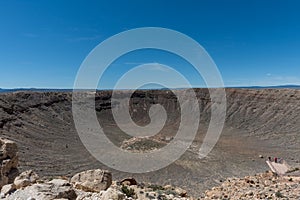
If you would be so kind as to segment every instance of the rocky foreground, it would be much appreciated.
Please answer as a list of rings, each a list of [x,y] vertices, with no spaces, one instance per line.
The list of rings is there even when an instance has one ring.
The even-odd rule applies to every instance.
[[[40,178],[38,174],[31,170],[29,170],[19,173],[18,168],[18,152],[17,145],[13,142],[9,140],[0,138],[0,187],[1,191],[0,196],[1,199],[16,200],[49,200],[58,199],[81,200],[106,200],[147,199],[188,199],[186,191],[180,188],[169,185],[163,187],[161,186],[148,183],[139,183],[133,178],[127,178],[120,181],[113,181],[111,172],[107,171],[107,170],[95,169],[84,171],[76,174],[70,178],[66,177],[55,177],[51,179]]]
[[[243,178],[228,178],[219,186],[205,192],[197,197],[189,197],[186,191],[180,188],[169,185],[163,186],[147,183],[139,183],[133,178],[127,178],[120,181],[113,181],[111,172],[106,170],[96,169],[84,171],[76,174],[70,178],[66,177],[57,177],[51,179],[40,178],[38,174],[31,170],[20,173],[17,168],[18,164],[17,146],[14,142],[4,139],[0,139],[1,148],[0,149],[0,163],[1,161],[0,177],[1,199],[16,200],[47,200],[58,199],[81,200],[126,200],[137,199],[142,200],[147,199],[170,200],[175,199],[179,200],[210,199],[300,199],[300,177],[292,176],[277,177],[273,173],[269,172]]]
[[[38,175],[32,171],[26,171],[20,174],[13,183],[9,184],[3,186],[1,192],[1,198],[15,200],[34,200],[32,199],[41,200],[63,199],[78,200],[110,200],[149,199],[188,199],[184,190],[170,186],[161,187],[163,186],[140,183],[138,183],[132,178],[125,179],[119,182],[112,181],[110,172],[98,169],[81,172],[77,174],[70,179],[62,178],[55,178],[51,180],[47,180],[39,179]]]
[[[300,177],[292,176],[287,176],[279,177],[275,176],[272,172],[264,172],[266,173],[257,174],[254,176],[248,176],[244,178],[229,178],[224,181],[221,186],[215,187],[205,192],[205,199],[291,199],[300,200]]]

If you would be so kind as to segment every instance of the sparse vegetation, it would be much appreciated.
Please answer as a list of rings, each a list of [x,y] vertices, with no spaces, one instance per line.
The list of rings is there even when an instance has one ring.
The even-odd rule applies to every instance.
[[[173,190],[166,190],[165,193],[166,194],[168,195],[171,194],[175,196],[177,193]]]
[[[123,185],[121,189],[122,192],[128,197],[133,197],[135,194],[134,189],[130,188],[126,187],[128,186]]]
[[[161,190],[165,190],[164,189],[163,187],[159,185],[154,184],[147,187],[151,188],[153,191]]]
[[[277,191],[275,194],[276,197],[279,198],[284,198],[284,196],[279,192],[281,191]]]
[[[156,139],[146,138],[134,138],[129,140],[128,144],[126,144],[122,147],[125,149],[133,151],[143,151],[145,152],[153,150],[163,148],[165,144],[159,141],[154,140]]]

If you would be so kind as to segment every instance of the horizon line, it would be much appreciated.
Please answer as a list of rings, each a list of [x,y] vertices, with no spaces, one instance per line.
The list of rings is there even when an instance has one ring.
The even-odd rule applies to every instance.
[[[247,86],[234,86],[214,87],[182,87],[166,88],[162,87],[144,88],[117,88],[119,89],[111,88],[105,88],[89,89],[85,88],[81,89],[67,88],[56,88],[36,87],[26,87],[6,88],[0,88],[0,91],[10,91],[27,90],[25,91],[32,90],[66,90],[70,91],[77,90],[94,90],[98,91],[113,90],[157,90],[176,89],[174,90],[183,89],[201,89],[226,88],[224,89],[229,88],[250,88],[248,89],[255,88],[260,88],[264,89],[271,88],[290,88],[299,87],[300,89],[300,85],[295,84],[289,84],[285,85],[269,85],[263,86],[259,85]]]

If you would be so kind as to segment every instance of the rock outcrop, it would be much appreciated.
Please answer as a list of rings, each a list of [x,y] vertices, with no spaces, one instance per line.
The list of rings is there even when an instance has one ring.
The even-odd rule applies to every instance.
[[[90,178],[82,180],[89,180],[83,183],[90,183],[83,186],[78,187],[78,182],[73,182],[59,178],[56,178],[50,181],[41,179],[36,180],[29,177],[36,177],[34,172],[29,173],[28,170],[20,176],[17,180],[31,180],[31,182],[27,181],[23,182],[22,186],[17,189],[15,183],[2,186],[0,199],[13,200],[25,200],[23,199],[40,200],[67,199],[72,200],[131,200],[136,199],[140,200],[157,199],[174,200],[172,199],[183,200],[194,199],[192,198],[188,198],[186,191],[180,188],[171,186],[165,187],[148,183],[138,183],[132,178],[128,178],[121,181],[113,181],[104,187],[104,182],[107,183],[110,179],[103,178],[101,183],[98,181],[101,173],[104,178],[103,174],[110,174],[109,172],[100,169],[90,170],[79,173],[74,176],[75,178],[80,174]],[[95,182],[92,181],[90,174],[95,174]],[[102,188],[98,187],[99,182]]]
[[[74,189],[68,181],[60,179],[52,179],[54,180],[48,182],[42,183],[37,183],[18,190],[10,194],[1,194],[8,200],[19,200],[28,199],[45,200],[60,199],[64,199],[75,200],[77,197],[76,193]]]
[[[18,164],[18,157],[17,153],[18,151],[16,143],[12,141],[5,139],[1,139],[0,137],[0,189],[5,185],[13,182],[15,178],[18,174],[18,168],[17,170]]]
[[[267,172],[265,173],[257,174],[254,176],[247,176],[243,178],[228,178],[219,186],[206,191],[204,199],[240,199],[283,199],[300,199],[300,177],[285,176],[281,177],[276,176],[271,172]]]
[[[88,192],[99,192],[108,188],[109,188],[112,183],[112,176],[111,172],[104,170],[98,169],[94,169],[96,170],[90,170],[75,174],[71,179],[71,183],[75,186],[75,188]]]

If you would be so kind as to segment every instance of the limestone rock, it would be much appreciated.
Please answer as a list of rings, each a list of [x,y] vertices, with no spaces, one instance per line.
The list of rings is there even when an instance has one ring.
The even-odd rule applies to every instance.
[[[187,192],[183,189],[179,188],[175,188],[175,191],[178,195],[182,197],[186,197],[187,196]]]
[[[77,195],[77,196],[76,200],[102,200],[102,194],[100,193],[85,192],[80,190],[75,190]]]
[[[108,191],[103,192],[102,200],[123,200],[125,197],[125,195],[119,191],[113,188],[109,188],[109,189],[106,190]]]
[[[37,183],[26,187],[22,189],[17,190],[13,193],[12,194],[7,196],[6,199],[10,200],[23,199],[49,200],[56,199],[63,199],[76,200],[77,195],[76,194],[75,190],[73,189],[71,185],[68,181],[59,179],[59,180],[55,179],[46,183]]]
[[[105,190],[111,186],[112,182],[112,176],[111,172],[104,170],[98,169],[94,169],[96,170],[90,170],[82,172],[76,174],[71,178],[71,182],[74,186],[75,188],[88,192],[100,192],[101,190]]]
[[[1,190],[1,195],[5,196],[11,193],[16,189],[14,184],[6,184],[8,185],[4,185]]]
[[[31,170],[27,170],[29,171],[25,171],[20,174],[20,175],[15,178],[14,183],[16,187],[16,189],[23,188],[32,184],[36,182],[39,178],[39,177],[36,173]]]
[[[10,140],[0,138],[0,147],[1,145],[0,152],[1,152],[0,157],[1,160],[9,158],[12,158],[16,156],[18,151],[16,143]]]
[[[129,185],[127,186],[133,185],[137,185],[137,181],[133,178],[126,178],[124,179],[119,182],[123,185]]]
[[[0,188],[5,185],[13,182],[14,178],[18,175],[18,168],[17,170],[18,162],[18,157],[17,153],[18,151],[16,143],[12,141],[5,139],[1,139],[0,137]]]
[[[171,190],[173,187],[170,185],[165,185],[164,188],[166,190]]]

